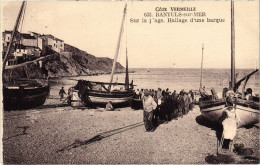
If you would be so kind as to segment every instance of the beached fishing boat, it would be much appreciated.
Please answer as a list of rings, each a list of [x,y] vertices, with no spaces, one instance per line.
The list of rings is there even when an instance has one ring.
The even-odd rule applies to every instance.
[[[128,63],[127,54],[126,55],[126,72],[125,83],[121,83],[113,82],[113,76],[115,72],[116,68],[116,65],[119,52],[122,35],[126,13],[127,6],[125,6],[119,36],[118,42],[114,59],[111,75],[110,82],[96,82],[92,81],[80,80],[78,81],[77,85],[72,88],[73,89],[69,96],[69,101],[72,107],[78,107],[83,106],[102,105],[106,104],[110,101],[113,105],[118,104],[128,104],[134,95],[133,84],[133,83],[129,84],[128,67]],[[126,48],[126,53],[127,53],[127,49]]]
[[[241,121],[238,125],[238,127],[241,127],[255,124],[260,122],[259,121],[260,114],[259,107],[259,96],[251,96],[246,99],[244,95],[245,93],[245,89],[247,82],[252,75],[256,73],[259,70],[257,69],[246,76],[240,80],[236,82],[235,77],[235,63],[234,59],[235,53],[234,55],[235,42],[234,19],[234,1],[231,1],[231,81],[230,86],[229,88],[235,92],[237,96],[234,100],[235,106],[238,116],[239,116]],[[214,90],[212,90],[212,95],[208,95],[200,86],[201,97],[199,101],[199,104],[202,115],[211,121],[218,123],[219,123],[223,122],[219,119],[221,119],[226,102],[225,103],[225,98],[219,98],[216,94]],[[238,93],[238,89],[242,82],[244,82],[242,89],[242,93]]]
[[[20,80],[15,83],[11,84],[4,84],[3,89],[3,98],[4,110],[17,110],[28,109],[43,105],[45,102],[48,95],[49,95],[50,87],[49,85],[45,85],[39,82],[33,80],[29,80],[23,81]]]
[[[43,82],[42,80],[25,80],[21,79],[19,80],[3,81],[3,102],[4,110],[20,110],[32,108],[43,105],[46,100],[47,96],[49,95],[50,87],[47,82]],[[11,54],[11,50],[13,45],[14,37],[18,31],[19,24],[25,9],[26,1],[23,1],[13,30],[12,33],[10,42],[7,49],[3,63],[3,73],[4,73],[6,64],[9,56]],[[2,77],[4,78],[4,74],[2,74],[3,76]]]

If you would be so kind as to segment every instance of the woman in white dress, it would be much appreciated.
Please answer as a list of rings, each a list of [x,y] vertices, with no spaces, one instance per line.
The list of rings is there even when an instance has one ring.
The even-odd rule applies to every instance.
[[[222,123],[223,127],[223,131],[224,139],[226,139],[233,140],[236,135],[237,127],[237,125],[240,121],[240,119],[236,112],[236,110],[233,106],[233,102],[232,97],[227,97],[226,100],[227,107],[225,107],[224,112],[226,114],[226,118],[225,119]]]

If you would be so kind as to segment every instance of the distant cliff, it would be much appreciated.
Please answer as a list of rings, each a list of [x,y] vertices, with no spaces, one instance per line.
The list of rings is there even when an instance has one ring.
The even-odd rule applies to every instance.
[[[96,57],[84,51],[80,50],[77,48],[67,44],[65,44],[64,49],[65,47],[65,52],[71,52],[69,53],[62,53],[61,56],[61,61],[62,61],[67,64],[69,72],[74,76],[83,75],[102,74],[111,73],[113,63],[113,59],[102,57]],[[119,63],[117,63],[116,68],[116,72],[123,72],[125,71],[123,66]]]
[[[47,74],[51,78],[71,76],[92,75],[102,74],[106,74],[111,73],[112,66],[113,64],[113,60],[109,58],[101,57],[96,57],[88,53],[70,45],[66,44],[64,46],[64,52],[60,53],[61,54],[56,54],[55,58],[51,58],[49,59],[43,60],[42,67],[40,67],[38,63],[31,63],[24,66],[18,67],[11,69],[7,69],[4,73],[4,80],[7,81],[11,79],[24,78],[44,78]],[[125,70],[123,66],[119,63],[117,63],[116,72],[124,72]]]

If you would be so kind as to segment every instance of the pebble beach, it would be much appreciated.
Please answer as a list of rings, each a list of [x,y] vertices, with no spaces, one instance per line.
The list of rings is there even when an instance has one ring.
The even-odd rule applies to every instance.
[[[107,111],[103,108],[91,109],[75,109],[60,101],[56,92],[49,97],[43,106],[28,110],[20,111],[3,111],[3,136],[2,140],[3,148],[3,163],[8,164],[191,164],[224,163],[214,161],[217,151],[217,138],[215,128],[204,119],[201,115],[199,107],[195,106],[193,110],[183,117],[165,124],[158,125],[154,132],[146,132],[143,123],[143,110],[134,110],[129,107],[115,109],[114,111]],[[244,144],[245,148],[250,148],[253,152],[249,158],[232,152],[233,161],[228,163],[259,163],[259,126],[255,126],[248,128],[240,128],[233,143]]]

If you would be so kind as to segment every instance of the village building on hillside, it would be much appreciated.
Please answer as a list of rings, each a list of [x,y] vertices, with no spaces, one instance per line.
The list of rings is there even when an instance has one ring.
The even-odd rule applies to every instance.
[[[12,31],[4,31],[2,34],[2,41],[3,45],[2,50],[2,57],[4,58],[5,55],[9,44],[11,40]],[[16,36],[15,35],[13,42],[15,46],[17,43],[17,38],[19,38],[19,33],[17,33]],[[13,49],[10,51],[12,52],[16,51],[15,50],[14,46]]]
[[[13,46],[8,61],[8,65],[13,65],[21,63],[39,58],[41,56],[45,56],[45,55],[57,52],[60,53],[64,51],[64,41],[55,37],[51,35],[43,35],[33,32],[25,33],[21,33],[17,32],[15,38],[14,36]],[[4,31],[2,34],[3,48],[2,55],[3,59],[5,55],[9,44],[10,43],[12,31]]]
[[[11,39],[11,35],[12,31],[5,31],[2,33],[2,37],[3,47],[7,47],[9,44]]]
[[[54,50],[56,52],[60,53],[64,51],[64,41],[53,36],[54,35],[49,35],[50,34],[46,35],[43,35],[39,37],[42,38],[44,41],[44,46],[50,46],[52,50]]]

